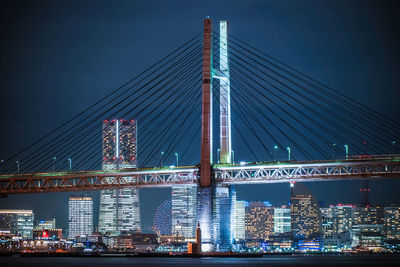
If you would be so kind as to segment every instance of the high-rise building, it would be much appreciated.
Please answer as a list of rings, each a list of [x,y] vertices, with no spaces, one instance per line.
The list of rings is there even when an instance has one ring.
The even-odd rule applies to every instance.
[[[246,201],[236,201],[235,210],[235,217],[234,228],[235,226],[234,235],[234,239],[237,240],[245,240],[245,213]]]
[[[400,207],[385,207],[384,210],[384,231],[385,237],[386,239],[395,240],[400,240]]]
[[[351,230],[353,223],[353,214],[355,207],[354,205],[347,205],[339,204],[335,206],[333,206],[334,210],[334,215],[336,222],[337,233],[340,234],[348,232]]]
[[[197,212],[197,185],[174,185],[171,190],[172,212],[172,228],[175,229],[179,226],[185,238],[194,238],[197,224],[196,218]]]
[[[54,217],[53,219],[45,220],[43,220],[37,221],[37,223],[35,227],[35,229],[40,230],[52,229],[56,229],[56,220]]]
[[[356,225],[367,225],[372,224],[377,225],[382,225],[384,220],[384,208],[379,206],[368,206],[366,207],[357,207],[354,209],[353,216],[353,224]]]
[[[291,226],[293,237],[297,239],[305,239],[321,235],[321,222],[320,209],[318,203],[309,190],[303,185],[296,183],[297,184],[291,183]]]
[[[280,207],[282,208],[274,208],[274,232],[275,234],[280,233],[284,233],[291,232],[291,209],[285,206]]]
[[[91,197],[85,196],[74,196],[69,198],[69,238],[74,238],[77,236],[84,236],[92,234],[93,230],[93,201]]]
[[[231,251],[232,249],[234,230],[234,208],[236,200],[236,193],[232,186],[216,186],[215,191],[215,195],[213,209],[213,240],[214,247],[216,251]]]
[[[0,234],[9,234],[20,235],[25,238],[32,238],[33,225],[34,221],[34,214],[32,210],[0,210]]]
[[[246,240],[269,240],[270,235],[273,235],[274,229],[274,210],[269,202],[250,202],[246,209],[245,220],[246,234]]]
[[[323,239],[325,243],[334,243],[337,239],[337,233],[336,222],[335,211],[334,207],[329,207],[327,208],[322,208],[320,209],[321,215],[321,228],[322,232],[321,232]]]
[[[123,231],[141,231],[140,215],[139,192],[138,188],[123,188],[121,189],[112,189],[102,190],[100,196],[99,227],[99,231],[104,233],[109,232],[116,235]],[[105,120],[103,123],[102,133],[103,137],[103,151],[102,170],[115,170],[127,168],[135,168],[137,165],[137,123],[133,120],[114,120],[109,121]],[[132,179],[129,177],[123,177],[126,179]]]

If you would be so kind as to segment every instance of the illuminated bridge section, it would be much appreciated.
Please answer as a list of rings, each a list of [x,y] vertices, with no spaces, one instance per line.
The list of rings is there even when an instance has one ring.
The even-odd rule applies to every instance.
[[[270,164],[244,164],[241,166],[214,166],[214,175],[216,183],[229,184],[250,184],[273,183],[291,182],[295,181],[299,182],[322,181],[327,181],[357,179],[384,178],[400,178],[400,157],[385,159],[351,160],[340,162],[313,162]]]
[[[117,171],[58,172],[52,173],[20,174],[0,176],[0,194],[55,192],[98,190],[110,188],[117,188],[133,186],[138,187],[167,187],[177,184],[194,184],[199,182],[199,168],[195,166],[174,168],[162,168],[128,169]],[[327,181],[357,179],[400,178],[400,156],[390,158],[353,160],[338,162],[331,161],[323,162],[295,162],[273,163],[256,163],[237,165],[217,165],[212,169],[216,184],[256,184],[269,183]]]
[[[198,168],[194,167],[188,168],[160,168],[113,171],[99,171],[43,173],[0,176],[0,194],[27,193],[56,192],[95,190],[126,187],[132,186],[139,187],[155,187],[171,186],[175,184],[197,183],[198,177]]]

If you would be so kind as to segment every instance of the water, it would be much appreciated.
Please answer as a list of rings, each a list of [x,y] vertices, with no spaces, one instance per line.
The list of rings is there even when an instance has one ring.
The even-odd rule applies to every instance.
[[[68,266],[94,266],[98,267],[103,266],[141,266],[145,265],[158,266],[219,266],[223,265],[248,266],[332,266],[352,266],[356,265],[363,266],[400,266],[400,255],[356,255],[352,256],[338,255],[324,255],[306,256],[298,255],[288,256],[268,256],[260,258],[164,258],[146,258],[124,257],[0,257],[0,266],[36,266],[40,267],[47,266],[55,266],[59,267]]]

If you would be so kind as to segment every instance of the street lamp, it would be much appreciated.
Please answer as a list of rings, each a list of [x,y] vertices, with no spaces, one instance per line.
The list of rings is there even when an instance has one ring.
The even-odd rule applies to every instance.
[[[69,170],[71,173],[72,167],[72,162],[71,158],[68,158],[69,166]]]
[[[291,151],[290,147],[285,148],[287,149],[288,153],[288,160],[291,161]]]
[[[3,172],[3,168],[4,160],[1,160],[1,169],[0,170],[2,174]]]
[[[346,144],[344,145],[345,149],[345,154],[347,160],[348,158],[348,145]]]
[[[176,165],[178,168],[178,162],[179,158],[178,153],[175,153],[176,161]]]
[[[275,158],[275,161],[277,161],[277,154],[278,146],[276,145],[274,146],[275,154],[274,152],[275,156],[274,154]]]
[[[21,172],[20,171],[20,164],[18,160],[16,161],[17,167],[17,173]]]
[[[394,149],[396,142],[394,141],[392,141],[392,154],[395,154],[395,150]]]
[[[332,159],[336,158],[335,157],[335,150],[336,144],[334,144],[336,143],[332,144]]]
[[[232,164],[234,164],[234,150],[231,150],[232,156]]]
[[[220,161],[220,150],[218,147],[217,152],[217,162],[219,165]]]
[[[56,158],[54,155],[53,160],[53,172],[55,172],[55,162]]]
[[[160,167],[164,166],[163,165],[163,160],[164,152],[161,152],[161,163],[160,161],[161,165],[160,163],[161,166]]]

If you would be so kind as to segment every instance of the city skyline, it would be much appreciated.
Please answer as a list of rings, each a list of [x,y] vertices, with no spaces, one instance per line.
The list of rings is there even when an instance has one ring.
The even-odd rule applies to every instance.
[[[43,139],[2,162],[2,173],[20,174],[32,172],[49,180],[64,176],[96,176],[100,184],[89,178],[92,187],[85,188],[82,181],[68,183],[72,186],[81,186],[85,190],[99,185],[106,189],[86,193],[90,203],[91,229],[121,235],[115,242],[132,242],[132,238],[144,238],[133,231],[150,232],[155,209],[162,201],[171,199],[171,216],[172,232],[178,228],[186,238],[195,238],[197,224],[201,227],[202,246],[203,250],[231,251],[238,228],[234,223],[238,218],[236,200],[250,202],[245,208],[245,237],[257,243],[257,239],[273,240],[281,238],[274,235],[274,209],[290,203],[291,215],[291,231],[300,249],[318,246],[322,233],[331,247],[340,239],[341,244],[362,244],[378,248],[384,237],[395,235],[397,230],[384,226],[384,222],[392,222],[397,212],[383,208],[389,204],[399,205],[400,199],[396,190],[400,182],[390,170],[396,167],[400,124],[396,124],[398,109],[395,87],[386,86],[387,99],[365,98],[369,91],[358,91],[365,86],[365,81],[359,83],[342,73],[353,89],[333,83],[335,91],[325,94],[330,88],[303,74],[302,64],[299,71],[277,60],[273,63],[262,57],[272,57],[241,40],[240,27],[228,34],[226,21],[220,20],[220,33],[214,33],[210,27],[219,28],[206,16],[203,34],[190,40],[175,51],[187,47],[176,56],[176,63],[170,60],[141,80],[132,85],[133,79],[49,134],[54,134],[54,139]],[[32,200],[24,203],[23,196],[11,195],[1,200],[1,208],[14,207],[36,210],[41,218],[54,217],[63,228],[64,205],[55,206],[67,197],[67,193],[27,196]],[[82,229],[74,229],[73,221],[79,217],[72,205],[74,198],[69,196],[69,235],[84,234]],[[351,211],[353,226],[347,232],[348,222],[341,219],[349,213],[339,202],[358,207]],[[308,189],[295,181],[324,180],[327,176],[329,180],[352,179],[356,181],[336,181],[307,183]],[[379,62],[387,67],[393,64],[390,83],[396,85],[395,64],[390,63],[392,58]],[[53,205],[47,210],[37,204],[51,196]],[[333,79],[338,74],[325,75],[318,70],[311,77]],[[55,191],[75,189],[62,180]],[[172,189],[139,189],[149,185],[172,186]],[[375,181],[371,179],[367,188],[363,179],[389,177],[393,179]],[[309,64],[324,63],[315,58],[300,58]],[[129,187],[113,189],[120,181],[131,183]],[[356,17],[353,22],[361,27],[364,17]],[[291,183],[252,185],[248,184],[289,181]],[[369,65],[363,65],[363,74],[374,69]],[[361,60],[354,59],[347,64],[353,67]],[[213,88],[219,88],[220,96],[214,96]],[[348,47],[358,48],[353,38]],[[370,93],[379,84],[371,82]],[[61,111],[55,121],[64,121]],[[26,124],[24,129],[29,137],[30,126]],[[5,143],[4,153],[9,153],[10,147]],[[288,62],[285,54],[279,54],[284,62]],[[52,191],[52,181],[44,191]],[[269,47],[255,41],[256,47]],[[94,110],[95,106],[103,101],[101,108]],[[344,33],[351,37],[353,28]],[[15,189],[3,186],[3,191]],[[320,26],[314,26],[314,31],[318,32]],[[116,98],[111,95],[121,90]],[[16,179],[12,175],[3,179]],[[30,186],[23,189],[32,192]],[[304,45],[295,48],[307,49]],[[30,149],[40,154],[29,153]],[[378,26],[390,24],[386,21]],[[363,47],[364,53],[370,48]],[[231,136],[231,117],[233,127]]]

